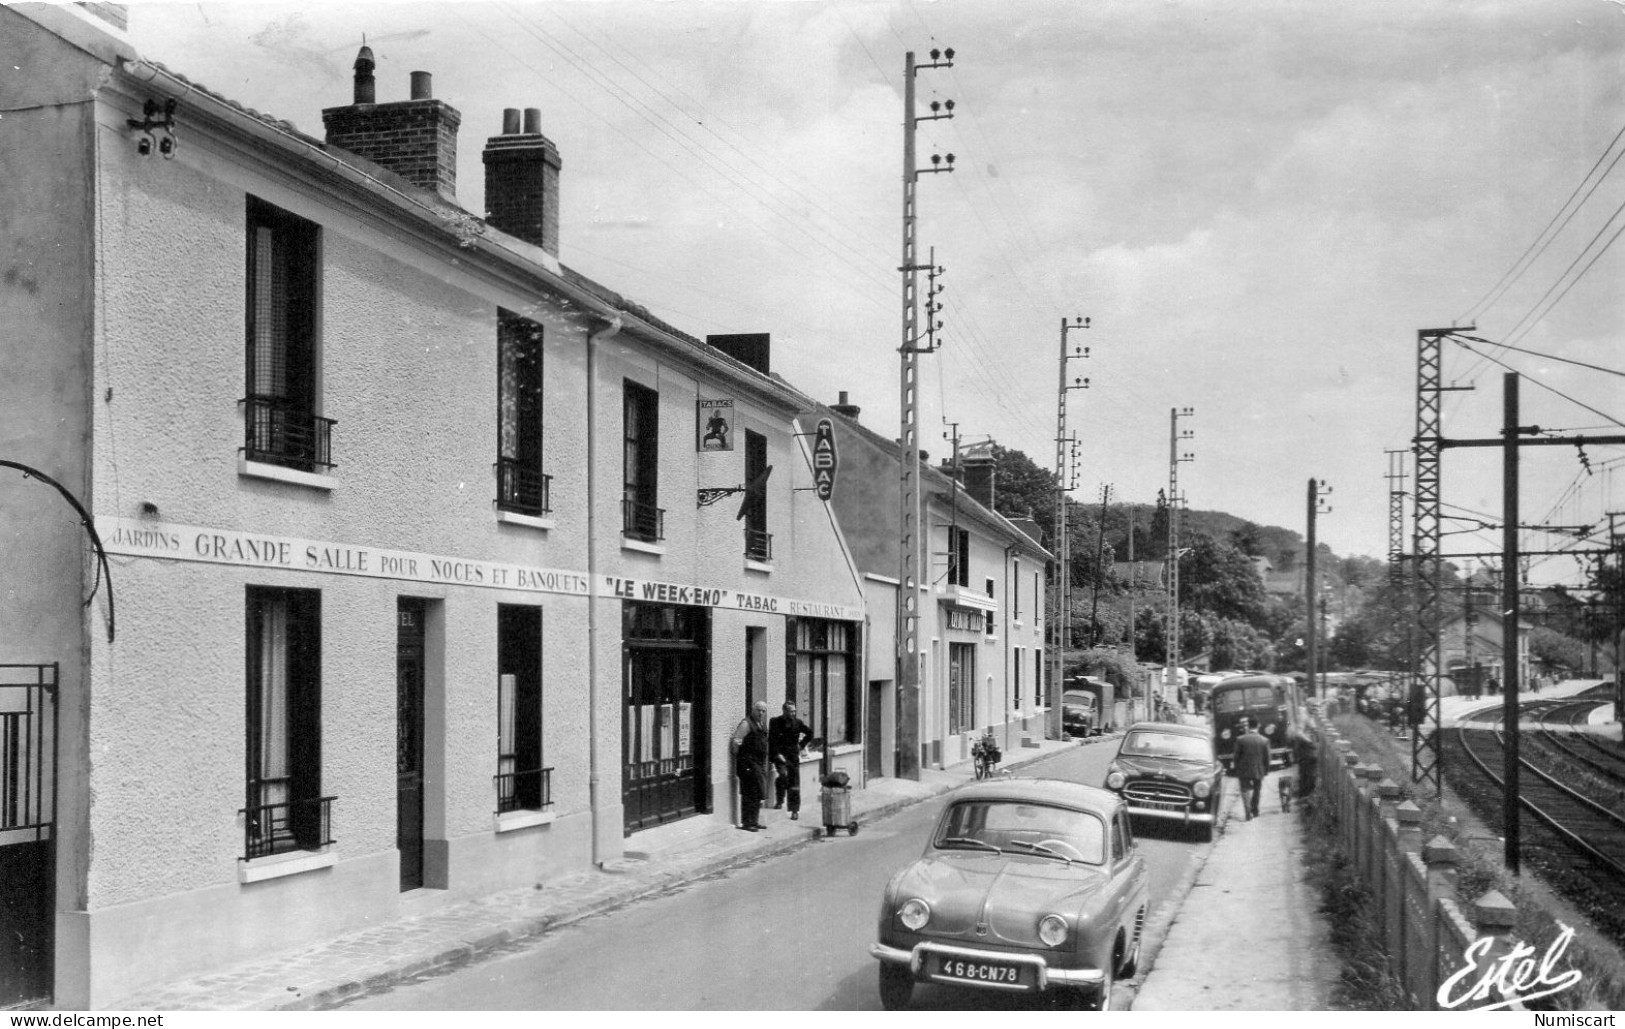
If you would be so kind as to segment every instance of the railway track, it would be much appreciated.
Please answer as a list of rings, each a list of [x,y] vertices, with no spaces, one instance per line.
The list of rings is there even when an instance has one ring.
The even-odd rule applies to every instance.
[[[1540,735],[1544,741],[1570,758],[1625,787],[1625,748],[1590,732],[1582,731],[1581,727],[1600,702],[1611,697],[1594,696],[1589,698],[1555,703],[1543,713]],[[1562,725],[1569,731],[1562,733],[1552,732],[1546,725],[1554,722]]]
[[[1588,916],[1600,932],[1625,944],[1625,817],[1568,787],[1585,779],[1605,781],[1608,776],[1587,766],[1584,774],[1568,751],[1547,751],[1535,741],[1541,731],[1525,727],[1520,756],[1520,806],[1523,811],[1520,853],[1524,864]],[[1504,736],[1499,708],[1472,716],[1445,735],[1447,777],[1453,792],[1467,802],[1492,831],[1503,832],[1503,802]],[[1537,702],[1524,708],[1525,715],[1575,724],[1582,701]],[[1592,734],[1577,733],[1563,741],[1573,746]],[[1582,702],[1587,712],[1596,705],[1593,700]]]
[[[1520,807],[1531,814],[1543,829],[1561,840],[1564,846],[1595,864],[1601,872],[1625,886],[1625,818],[1564,784],[1526,757],[1520,756],[1520,795]],[[1504,730],[1496,727],[1473,729],[1463,725],[1456,730],[1462,749],[1480,774],[1501,788],[1504,765]]]

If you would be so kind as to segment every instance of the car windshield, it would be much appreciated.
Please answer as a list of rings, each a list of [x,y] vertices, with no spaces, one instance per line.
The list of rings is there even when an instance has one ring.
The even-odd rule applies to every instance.
[[[1092,864],[1104,862],[1105,825],[1101,818],[1089,813],[1050,805],[1009,800],[960,801],[952,807],[943,822],[934,844],[938,849],[959,849],[982,850],[992,847],[1001,851],[1032,852],[1036,845],[1045,845],[1044,850]]]
[[[1131,731],[1125,738],[1120,749],[1120,754],[1128,756],[1155,756],[1197,761],[1209,761],[1213,759],[1211,741],[1205,738],[1175,733],[1154,731]]]
[[[1071,691],[1063,693],[1063,704],[1073,706],[1089,706],[1093,700],[1093,694]]]

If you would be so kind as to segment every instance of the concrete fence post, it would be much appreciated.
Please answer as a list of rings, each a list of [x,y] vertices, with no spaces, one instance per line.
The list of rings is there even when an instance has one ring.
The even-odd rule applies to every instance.
[[[1413,801],[1407,799],[1396,806],[1394,815],[1397,825],[1397,840],[1400,851],[1406,854],[1414,854],[1419,852],[1422,846],[1421,833],[1422,811]]]
[[[1447,838],[1442,835],[1437,835],[1423,847],[1422,857],[1427,869],[1427,893],[1430,906],[1441,900],[1454,898],[1459,858],[1458,848]]]
[[[1393,886],[1391,872],[1395,864],[1390,858],[1390,851],[1397,851],[1397,830],[1394,813],[1402,794],[1400,786],[1384,774],[1376,783],[1374,788],[1378,805],[1377,838],[1374,842],[1374,852],[1382,878],[1383,898],[1385,903]]]
[[[1475,964],[1478,969],[1485,969],[1511,951],[1516,945],[1517,908],[1499,891],[1492,889],[1471,904],[1470,916],[1477,934],[1475,945],[1487,938],[1494,939],[1487,949],[1479,952]],[[1453,991],[1453,996],[1469,998],[1465,1002],[1457,1006],[1455,1010],[1469,1010],[1509,999],[1508,994],[1498,987],[1509,984],[1506,980],[1494,985],[1487,982],[1480,986],[1484,976],[1469,976],[1464,984]]]

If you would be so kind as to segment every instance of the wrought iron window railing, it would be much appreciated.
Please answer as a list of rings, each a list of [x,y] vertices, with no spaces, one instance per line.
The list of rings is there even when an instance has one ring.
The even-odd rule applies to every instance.
[[[496,462],[497,484],[497,505],[501,509],[529,515],[543,515],[551,512],[550,489],[552,476],[543,473],[533,467],[522,464],[516,459],[503,457]]]
[[[543,810],[552,806],[551,791],[551,767],[498,774],[494,776],[497,799],[497,814],[519,810]]]
[[[250,395],[242,400],[245,412],[245,443],[242,451],[248,460],[278,465],[308,471],[334,468],[331,458],[331,431],[336,420],[316,416],[302,405],[281,398]]]
[[[764,530],[746,528],[745,533],[745,557],[749,560],[764,562],[772,561],[772,535]]]
[[[331,809],[336,797],[330,796],[248,807],[241,810],[244,821],[244,857],[249,860],[296,850],[317,850],[334,843],[331,833]]]
[[[651,542],[664,539],[663,524],[665,509],[629,498],[622,501],[623,515],[623,533],[627,538]]]

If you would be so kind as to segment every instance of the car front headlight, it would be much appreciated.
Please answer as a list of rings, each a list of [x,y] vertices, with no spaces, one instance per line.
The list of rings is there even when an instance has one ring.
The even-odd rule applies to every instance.
[[[1046,946],[1057,947],[1066,941],[1068,933],[1068,926],[1066,920],[1058,914],[1049,914],[1039,921],[1038,934],[1040,939]]]
[[[1193,788],[1193,794],[1199,798],[1205,798],[1209,796],[1211,792],[1211,784],[1205,780],[1197,782]]]
[[[1273,735],[1277,732],[1277,727],[1273,722],[1266,727],[1265,731],[1266,735]]]
[[[1106,779],[1106,785],[1108,789],[1115,790],[1121,790],[1125,784],[1126,779],[1122,771],[1115,769],[1110,769]]]
[[[922,899],[914,898],[905,902],[898,911],[899,920],[909,931],[917,931],[926,925],[930,916],[930,908]]]
[[[1230,730],[1224,729],[1219,734],[1221,739],[1228,740],[1231,735]]]

